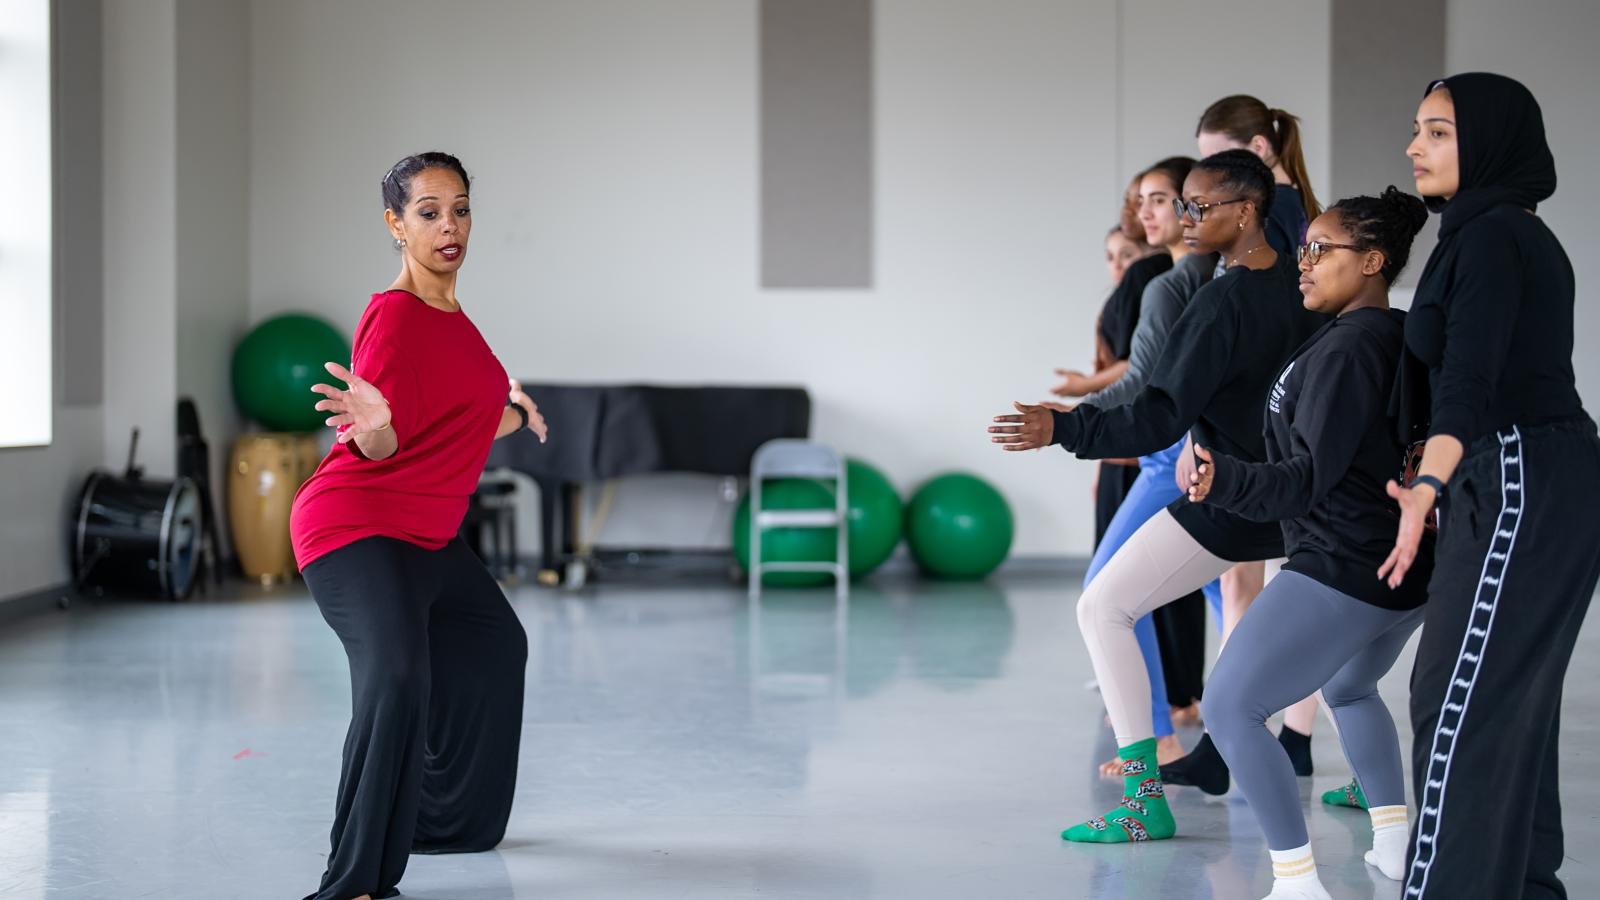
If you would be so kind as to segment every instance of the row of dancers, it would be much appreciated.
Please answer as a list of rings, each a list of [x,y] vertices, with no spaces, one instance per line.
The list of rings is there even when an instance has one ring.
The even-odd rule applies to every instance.
[[[1098,543],[1076,614],[1119,749],[1110,769],[1125,779],[1121,804],[1062,832],[1067,841],[1104,844],[1169,839],[1180,829],[1164,793],[1172,783],[1223,793],[1235,782],[1257,817],[1272,855],[1274,900],[1325,899],[1295,780],[1310,771],[1310,735],[1320,694],[1356,779],[1327,801],[1368,808],[1374,836],[1365,860],[1412,898],[1565,898],[1557,752],[1563,678],[1600,571],[1600,439],[1577,394],[1573,369],[1575,275],[1567,255],[1536,210],[1556,189],[1540,104],[1520,82],[1499,75],[1469,72],[1427,85],[1406,147],[1418,197],[1394,187],[1320,208],[1309,184],[1295,118],[1248,96],[1227,97],[1204,112],[1196,132],[1200,160],[1175,155],[1136,176],[1127,208],[1155,253],[1108,239],[1108,261],[1122,276],[1098,323],[1098,372],[1061,372],[1067,403],[1017,404],[987,429],[1007,452],[1058,445],[1081,458],[1122,463],[1100,467]],[[1220,615],[1224,643],[1200,702],[1207,734],[1186,757],[1171,724],[1200,695],[1193,643],[1207,600]],[[1377,686],[1420,626],[1410,697],[1412,818],[1398,733]],[[1441,225],[1408,311],[1391,308],[1389,294],[1432,210]],[[1265,722],[1281,710],[1286,724],[1275,738]]]

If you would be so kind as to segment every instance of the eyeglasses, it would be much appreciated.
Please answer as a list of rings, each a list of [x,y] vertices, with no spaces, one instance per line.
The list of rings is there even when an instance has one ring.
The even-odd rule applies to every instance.
[[[1197,224],[1203,221],[1205,213],[1210,208],[1243,202],[1249,199],[1242,197],[1214,203],[1201,203],[1194,201],[1187,201],[1176,197],[1172,200],[1176,216],[1181,219],[1186,215]]]
[[[1298,247],[1298,260],[1302,263],[1308,262],[1313,266],[1317,265],[1327,252],[1334,249],[1344,249],[1365,252],[1368,248],[1355,245],[1335,243],[1319,240],[1315,240]]]

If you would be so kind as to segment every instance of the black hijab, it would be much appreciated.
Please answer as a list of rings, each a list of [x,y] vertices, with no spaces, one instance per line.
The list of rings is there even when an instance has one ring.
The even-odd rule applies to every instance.
[[[1426,197],[1430,209],[1442,213],[1440,236],[1446,236],[1477,215],[1499,205],[1508,204],[1531,210],[1555,192],[1556,168],[1546,138],[1540,106],[1529,90],[1517,80],[1493,73],[1464,73],[1431,83],[1424,96],[1442,85],[1448,89],[1454,104],[1460,181],[1458,193],[1448,201],[1440,197]]]

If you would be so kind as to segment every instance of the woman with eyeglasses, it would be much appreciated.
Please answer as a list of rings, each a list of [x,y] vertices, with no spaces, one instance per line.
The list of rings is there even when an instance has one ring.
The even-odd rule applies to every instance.
[[[1329,900],[1317,874],[1293,767],[1284,748],[1265,727],[1268,716],[1321,689],[1334,717],[1345,752],[1370,805],[1374,847],[1365,860],[1396,881],[1404,870],[1407,812],[1400,748],[1394,723],[1376,688],[1420,622],[1426,595],[1428,547],[1408,577],[1394,588],[1372,575],[1390,551],[1398,521],[1385,487],[1404,465],[1405,448],[1397,438],[1387,411],[1404,337],[1404,314],[1389,307],[1388,288],[1406,264],[1414,237],[1428,218],[1422,201],[1391,187],[1381,196],[1343,199],[1312,222],[1299,256],[1299,285],[1306,309],[1335,316],[1286,362],[1265,400],[1266,462],[1250,462],[1198,445],[1199,466],[1188,492],[1189,500],[1228,510],[1253,521],[1281,521],[1288,561],[1247,610],[1218,658],[1203,705],[1207,726],[1266,835],[1275,877],[1271,900]]]
[[[1301,244],[1309,221],[1317,217],[1321,210],[1310,183],[1297,117],[1247,94],[1221,98],[1205,110],[1196,127],[1196,144],[1203,155],[1230,149],[1246,149],[1261,159],[1274,173],[1274,199],[1264,227],[1268,241],[1278,252],[1293,255]],[[1225,792],[1230,779],[1227,766],[1206,733],[1188,756],[1162,767],[1168,784],[1193,785],[1213,794]],[[1263,586],[1266,578],[1262,563],[1241,563],[1221,577],[1223,604],[1220,616],[1224,642]],[[1318,707],[1314,696],[1285,709],[1279,738],[1294,764],[1297,776],[1313,775],[1311,739]],[[1180,454],[1176,475],[1177,488],[1186,489],[1195,471],[1192,451]]]
[[[1139,220],[1149,240],[1164,248],[1174,262],[1171,270],[1153,279],[1145,289],[1122,376],[1080,400],[1103,408],[1124,404],[1138,395],[1166,344],[1169,333],[1197,290],[1211,279],[1216,260],[1213,254],[1192,252],[1183,239],[1183,226],[1174,204],[1194,163],[1193,158],[1178,156],[1160,161],[1136,178],[1140,195]],[[1158,757],[1162,764],[1183,757],[1184,751],[1174,732],[1172,711],[1197,705],[1203,672],[1205,598],[1198,592],[1153,612],[1150,627],[1142,617],[1136,628],[1151,684],[1152,717]],[[1097,544],[1083,583],[1088,584],[1139,526],[1182,495],[1174,479],[1174,462],[1183,445],[1179,442],[1160,452],[1139,457],[1136,480],[1102,534],[1097,531]],[[1183,615],[1198,616],[1198,641],[1182,641],[1187,623]],[[1102,774],[1115,777],[1124,761],[1117,757],[1101,766]],[[1221,596],[1217,584],[1206,585],[1206,593],[1220,610]]]
[[[1184,241],[1195,252],[1220,252],[1227,270],[1198,291],[1174,327],[1147,384],[1130,403],[1113,408],[1080,405],[1067,414],[1017,402],[1014,414],[998,415],[989,429],[993,441],[1012,452],[1057,444],[1088,459],[1146,454],[1168,448],[1192,428],[1198,443],[1255,463],[1266,460],[1259,405],[1285,361],[1324,321],[1300,304],[1294,263],[1267,244],[1262,226],[1273,199],[1273,174],[1248,151],[1231,150],[1197,162],[1183,185]],[[1150,686],[1132,630],[1136,619],[1212,581],[1237,562],[1280,558],[1285,548],[1277,522],[1257,523],[1210,504],[1192,504],[1182,497],[1137,530],[1084,590],[1078,604],[1078,619],[1119,746],[1126,794],[1117,809],[1063,832],[1066,840],[1108,843],[1170,838],[1177,828],[1164,794],[1151,726]]]
[[[1388,485],[1402,516],[1393,551],[1378,572],[1392,584],[1410,580],[1428,513],[1441,502],[1435,566],[1412,680],[1413,774],[1418,816],[1406,876],[1407,900],[1471,897],[1559,898],[1567,895],[1557,874],[1564,852],[1557,764],[1560,709],[1566,670],[1600,573],[1600,438],[1576,391],[1573,367],[1575,286],[1573,268],[1561,244],[1534,210],[1555,191],[1556,175],[1539,104],[1525,86],[1504,76],[1472,72],[1431,84],[1417,113],[1409,148],[1417,189],[1441,215],[1439,240],[1421,276],[1405,329],[1405,349],[1396,396],[1404,437],[1427,436],[1418,476],[1411,486]]]

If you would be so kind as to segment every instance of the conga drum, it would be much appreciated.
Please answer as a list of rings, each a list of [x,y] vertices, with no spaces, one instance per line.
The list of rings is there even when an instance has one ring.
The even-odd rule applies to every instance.
[[[256,433],[240,437],[233,444],[228,471],[228,505],[233,544],[242,569],[248,577],[267,586],[292,579],[296,571],[289,531],[289,518],[295,493],[314,468],[307,470],[307,462],[319,454],[312,434],[274,433]]]

